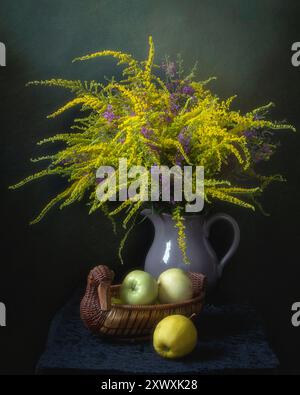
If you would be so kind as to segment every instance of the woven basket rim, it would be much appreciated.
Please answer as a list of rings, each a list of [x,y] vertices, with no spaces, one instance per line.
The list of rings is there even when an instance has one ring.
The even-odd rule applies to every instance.
[[[202,290],[199,295],[185,301],[177,303],[163,304],[155,304],[143,305],[139,304],[135,305],[123,304],[111,304],[111,308],[115,309],[128,310],[135,310],[139,311],[144,310],[159,310],[174,309],[201,302],[205,299],[205,291]],[[122,284],[119,284],[115,285],[111,285],[110,288],[116,290],[120,288]]]

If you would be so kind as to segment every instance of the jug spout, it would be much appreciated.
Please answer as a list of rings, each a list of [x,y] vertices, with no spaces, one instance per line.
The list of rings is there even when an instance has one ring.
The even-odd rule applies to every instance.
[[[143,209],[145,210],[141,211],[141,214],[146,217],[151,221],[155,228],[156,229],[157,229],[163,225],[163,220],[160,214],[154,211],[155,210],[147,209]]]

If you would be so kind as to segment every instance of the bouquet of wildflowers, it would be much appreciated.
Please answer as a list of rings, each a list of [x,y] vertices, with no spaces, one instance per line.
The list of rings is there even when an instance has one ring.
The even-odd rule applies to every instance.
[[[53,154],[37,158],[32,161],[45,161],[46,165],[43,170],[25,179],[11,188],[15,189],[29,182],[46,176],[57,175],[66,178],[66,187],[46,205],[32,223],[40,221],[52,206],[65,207],[86,197],[90,214],[99,209],[111,218],[120,213],[124,212],[123,225],[128,230],[133,226],[140,211],[148,203],[143,199],[135,199],[129,198],[111,205],[109,193],[106,200],[99,200],[96,192],[99,185],[103,180],[96,177],[96,171],[101,166],[118,167],[119,158],[126,158],[128,166],[139,165],[149,170],[154,166],[203,166],[205,174],[204,185],[204,199],[207,205],[216,200],[225,201],[249,209],[255,209],[257,196],[272,180],[281,180],[280,175],[262,176],[255,171],[256,162],[268,160],[278,147],[273,140],[274,131],[282,129],[295,129],[289,125],[268,120],[266,116],[272,103],[243,114],[230,108],[235,96],[222,100],[207,88],[208,81],[196,81],[194,68],[188,75],[184,74],[181,60],[174,62],[166,59],[160,68],[154,64],[154,46],[151,36],[149,42],[149,53],[146,61],[138,61],[129,54],[110,50],[101,51],[75,59],[74,61],[83,61],[105,56],[113,56],[123,68],[123,79],[119,81],[112,79],[104,84],[96,81],[84,82],[77,80],[54,79],[43,81],[33,81],[28,85],[43,85],[66,88],[73,94],[73,98],[47,117],[53,118],[76,106],[80,108],[83,115],[75,119],[71,130],[42,140],[38,145],[60,141],[64,143],[64,147]],[[186,262],[183,207],[185,202],[172,202],[168,205],[178,228],[178,240]],[[117,185],[117,192],[121,191],[122,185]],[[121,243],[121,249],[126,236]]]

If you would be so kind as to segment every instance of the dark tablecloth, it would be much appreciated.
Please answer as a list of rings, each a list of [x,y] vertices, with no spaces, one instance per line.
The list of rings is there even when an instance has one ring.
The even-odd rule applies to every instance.
[[[56,314],[52,322],[45,351],[38,362],[36,370],[37,374],[66,373],[99,373],[150,374],[177,374],[181,373],[202,374],[223,374],[228,372],[243,373],[274,371],[278,366],[278,360],[270,348],[264,334],[262,326],[256,314],[249,306],[232,304],[207,304],[199,317],[195,321],[198,328],[199,339],[196,349],[189,355],[179,360],[169,360],[161,358],[154,350],[151,341],[132,343],[110,341],[91,334],[84,326],[79,316],[80,291]]]

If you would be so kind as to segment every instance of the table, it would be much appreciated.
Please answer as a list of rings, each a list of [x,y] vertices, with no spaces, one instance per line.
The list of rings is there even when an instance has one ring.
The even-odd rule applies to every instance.
[[[78,291],[71,299],[55,316],[51,325],[45,350],[38,363],[36,369],[36,374],[94,374],[177,374],[193,374],[268,373],[274,373],[280,363],[267,342],[262,325],[254,310],[249,306],[229,303],[225,304],[206,304],[203,311],[195,322],[198,328],[199,340],[195,350],[189,355],[179,360],[169,360],[161,358],[154,350],[150,341],[134,343],[127,343],[123,341],[110,341],[90,333],[84,326],[80,319],[79,312],[79,304],[83,291]]]

